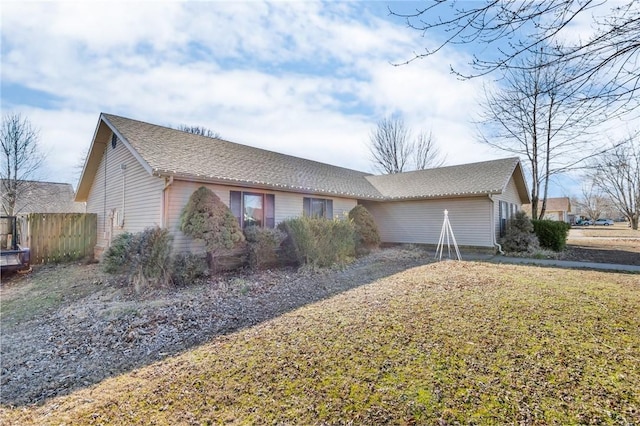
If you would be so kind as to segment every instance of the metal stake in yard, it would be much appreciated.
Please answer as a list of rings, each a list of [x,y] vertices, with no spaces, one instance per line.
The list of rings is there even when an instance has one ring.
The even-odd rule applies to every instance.
[[[435,258],[439,258],[439,260],[442,260],[443,250],[445,237],[448,250],[449,259],[451,259],[451,249],[450,240],[452,240],[454,245],[456,256],[457,254],[457,260],[461,260],[461,256],[458,247],[448,216],[448,210],[444,209],[444,220],[441,232],[439,241],[436,252]]]

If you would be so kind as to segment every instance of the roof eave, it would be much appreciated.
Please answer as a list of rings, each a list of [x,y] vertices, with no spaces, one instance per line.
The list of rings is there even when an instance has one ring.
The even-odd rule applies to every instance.
[[[175,171],[167,170],[153,169],[152,175],[160,177],[172,177],[177,180],[202,183],[217,184],[228,186],[234,186],[246,188],[257,188],[262,189],[316,195],[320,195],[344,198],[361,199],[371,199],[384,200],[382,196],[378,197],[368,194],[359,194],[337,191],[332,191],[314,188],[289,185],[277,184],[267,182],[253,181],[231,178],[182,173]]]
[[[399,196],[395,197],[391,196],[372,199],[362,198],[360,199],[368,201],[389,202],[416,201],[441,199],[462,198],[479,198],[502,193],[498,190],[493,191],[472,192],[464,193],[457,193],[435,194],[428,195],[408,196]]]
[[[87,153],[81,174],[79,179],[74,201],[79,202],[86,202],[97,168],[99,164],[94,166],[96,153],[96,144],[104,146],[105,144],[97,141],[97,137],[103,122],[103,114],[101,113],[92,138],[88,153]]]

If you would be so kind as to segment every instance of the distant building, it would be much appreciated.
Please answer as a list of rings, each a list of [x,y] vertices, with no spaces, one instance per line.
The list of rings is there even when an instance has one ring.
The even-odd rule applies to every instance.
[[[21,181],[14,212],[15,215],[33,213],[85,213],[85,203],[74,201],[75,197],[75,193],[71,184],[35,181]],[[2,190],[2,212],[3,216],[7,214],[5,183],[3,179],[0,183]]]
[[[546,207],[544,217],[544,219],[570,223],[571,209],[571,203],[569,197],[559,197],[557,198],[547,198]],[[529,217],[531,217],[531,204],[524,204],[522,208]],[[540,200],[538,206],[538,210],[540,210],[542,206],[542,200]]]

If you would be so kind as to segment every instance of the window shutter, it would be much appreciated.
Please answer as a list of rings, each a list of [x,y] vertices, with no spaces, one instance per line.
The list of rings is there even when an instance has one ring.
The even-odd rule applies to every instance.
[[[230,208],[233,214],[237,219],[240,226],[242,227],[242,220],[241,192],[237,191],[230,191]]]
[[[326,218],[331,219],[333,219],[333,200],[328,199],[327,201],[326,199]]]
[[[265,194],[265,227],[270,228],[275,228],[275,194]]]
[[[306,197],[304,198],[303,199],[303,214],[310,217],[311,215],[311,199]]]
[[[506,221],[504,217],[505,215],[504,208],[504,204],[506,204],[502,201],[499,201],[499,233],[500,237],[504,237]]]

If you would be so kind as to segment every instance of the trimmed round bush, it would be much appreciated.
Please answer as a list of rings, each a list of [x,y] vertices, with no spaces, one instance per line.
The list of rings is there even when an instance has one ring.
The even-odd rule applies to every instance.
[[[235,248],[244,241],[244,236],[237,219],[233,215],[231,211],[214,192],[202,185],[191,195],[181,214],[180,223],[180,230],[187,236],[204,241],[206,248],[209,267],[213,269],[213,261],[218,252]]]

